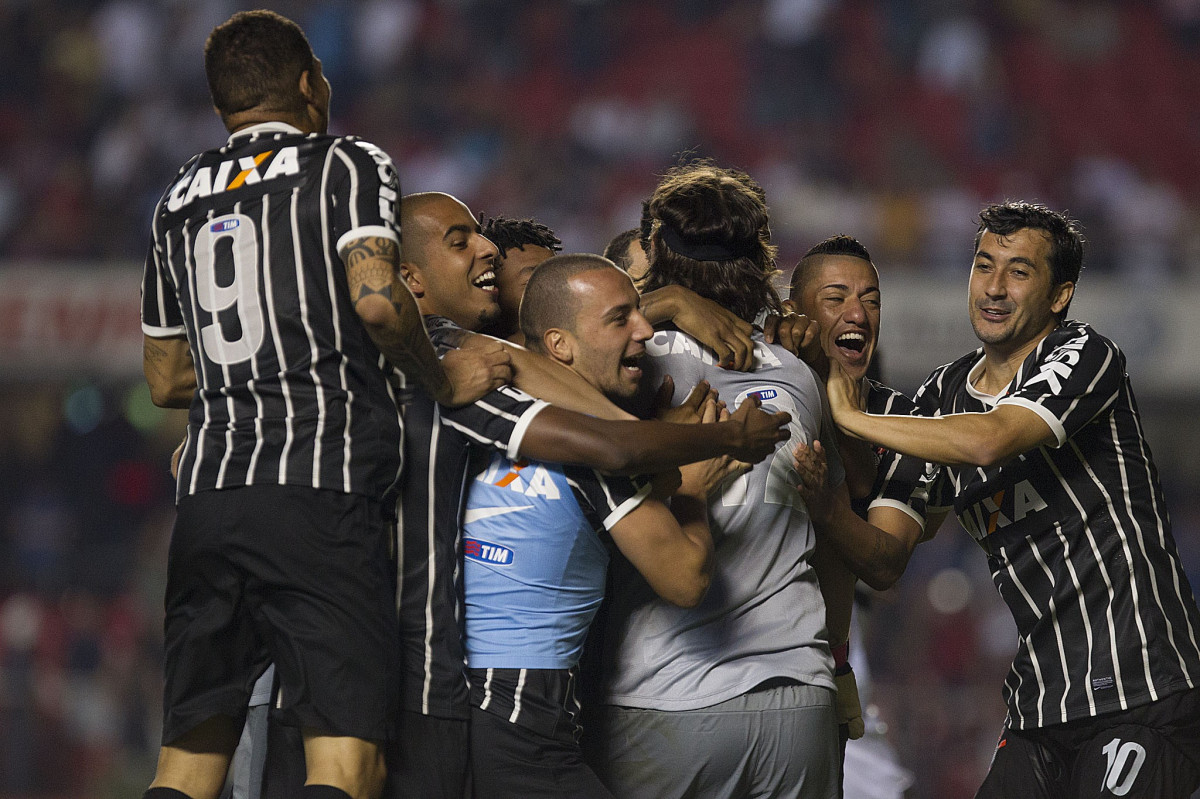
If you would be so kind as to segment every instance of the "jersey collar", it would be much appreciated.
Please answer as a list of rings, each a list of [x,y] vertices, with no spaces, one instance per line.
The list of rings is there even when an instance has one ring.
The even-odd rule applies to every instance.
[[[304,135],[301,130],[287,123],[279,121],[267,121],[269,122],[258,123],[239,130],[229,137],[228,143],[232,144],[236,139],[257,135],[280,133],[299,135]]]

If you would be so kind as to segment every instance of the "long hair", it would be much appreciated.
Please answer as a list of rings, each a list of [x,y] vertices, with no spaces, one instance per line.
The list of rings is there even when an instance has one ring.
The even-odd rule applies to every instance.
[[[650,266],[643,291],[649,291],[675,283],[728,308],[745,321],[753,321],[762,309],[779,313],[782,303],[771,282],[776,273],[776,248],[770,242],[769,216],[763,189],[750,176],[739,170],[719,167],[706,159],[671,168],[664,176],[648,202],[647,212],[651,225],[648,254]]]

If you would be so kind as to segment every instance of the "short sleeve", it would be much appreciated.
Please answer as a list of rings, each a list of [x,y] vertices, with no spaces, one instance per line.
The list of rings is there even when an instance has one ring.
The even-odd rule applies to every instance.
[[[1057,446],[1061,446],[1078,431],[1112,406],[1125,383],[1125,362],[1122,353],[1112,342],[1086,327],[1072,328],[1049,348],[1012,393],[999,400],[997,404],[1017,405],[1035,411],[1050,427],[1057,438]]]
[[[398,175],[391,158],[380,148],[364,140],[351,137],[342,140],[334,146],[331,156],[331,168],[334,172],[331,182],[332,193],[329,204],[331,238],[336,241],[336,250],[340,253],[347,244],[356,239],[370,237],[386,238],[399,243],[399,215],[400,185]]]
[[[154,338],[168,338],[182,336],[186,333],[182,314],[175,291],[158,253],[157,246],[152,242],[149,248],[145,262],[141,290],[141,323],[144,334]]]
[[[512,387],[506,385],[492,391],[474,403],[458,408],[441,410],[443,422],[462,433],[475,443],[504,451],[508,458],[514,460],[518,457],[523,436],[534,419],[548,404]]]

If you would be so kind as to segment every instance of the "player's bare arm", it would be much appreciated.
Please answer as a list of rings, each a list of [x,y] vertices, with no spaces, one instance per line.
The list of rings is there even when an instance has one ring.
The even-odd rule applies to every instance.
[[[652,497],[647,499],[610,529],[613,541],[659,596],[671,603],[681,607],[695,607],[703,598],[711,581],[713,544],[708,526],[706,512],[698,516],[694,511],[687,515],[686,530],[662,501]]]
[[[893,585],[903,572],[914,548],[921,539],[923,526],[912,516],[897,508],[882,506],[871,508],[865,521],[852,510],[849,493],[845,486],[834,488],[828,486],[823,448],[818,440],[810,447],[801,442],[793,449],[793,463],[799,478],[797,489],[808,507],[815,529],[822,540],[832,545],[850,570],[875,590],[885,590]]]
[[[189,343],[186,337],[159,338],[144,336],[143,353],[143,371],[155,405],[170,408],[188,408],[198,385]]]
[[[868,414],[860,410],[858,381],[849,377],[837,362],[832,362],[827,386],[831,412],[840,430],[854,437],[872,441],[883,447],[930,462],[954,466],[967,465],[985,467],[996,466],[1037,447],[1057,445],[1057,440],[1049,425],[1034,411],[1014,404],[1002,404],[984,413],[965,413],[931,417]]]
[[[511,376],[511,368],[507,358],[494,349],[456,357],[443,368],[426,333],[416,300],[398,275],[399,249],[397,243],[389,238],[368,236],[348,242],[341,251],[354,307],[375,344],[389,361],[407,375],[421,383],[438,402],[452,406],[464,405],[507,382]]]
[[[790,418],[787,413],[766,413],[752,403],[744,402],[734,415],[706,427],[703,435],[698,435],[694,425],[655,421],[636,421],[604,420],[551,405],[539,413],[532,421],[522,440],[520,453],[523,457],[589,466],[608,473],[633,474],[656,472],[693,462],[727,455],[735,460],[750,464],[756,463],[773,453],[777,445],[788,437],[786,425]]]

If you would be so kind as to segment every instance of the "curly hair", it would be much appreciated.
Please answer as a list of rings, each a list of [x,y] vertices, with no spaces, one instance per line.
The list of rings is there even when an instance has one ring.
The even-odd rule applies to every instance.
[[[736,169],[720,167],[706,159],[676,166],[665,174],[649,200],[646,210],[651,223],[648,252],[650,267],[643,290],[648,292],[675,283],[723,305],[745,320],[752,322],[762,309],[779,313],[782,303],[771,282],[776,273],[776,248],[770,241],[769,215],[763,188],[746,173]]]
[[[483,235],[496,245],[501,258],[505,257],[508,249],[513,248],[522,249],[526,246],[539,246],[554,252],[561,252],[562,243],[553,231],[548,227],[531,219],[515,220],[497,216],[486,220],[481,219],[481,226]]]

